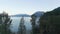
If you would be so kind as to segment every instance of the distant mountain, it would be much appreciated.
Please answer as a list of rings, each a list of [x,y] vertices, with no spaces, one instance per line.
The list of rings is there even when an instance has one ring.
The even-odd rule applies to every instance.
[[[43,15],[45,13],[41,11],[38,11],[33,14],[31,15],[34,16],[39,17]]]
[[[18,14],[14,15],[11,15],[11,17],[30,17],[30,15],[26,14]]]

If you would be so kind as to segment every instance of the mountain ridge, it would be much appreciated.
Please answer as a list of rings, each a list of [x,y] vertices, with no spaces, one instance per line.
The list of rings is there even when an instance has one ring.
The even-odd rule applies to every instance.
[[[40,17],[41,16],[45,13],[44,12],[38,11],[34,13],[33,12],[32,16]]]
[[[14,15],[11,15],[11,17],[30,17],[30,15],[26,14],[18,14]]]

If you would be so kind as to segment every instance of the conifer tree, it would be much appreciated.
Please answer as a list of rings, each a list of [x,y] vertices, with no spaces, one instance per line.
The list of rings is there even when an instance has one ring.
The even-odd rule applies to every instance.
[[[0,19],[1,17],[0,22],[0,33],[3,34],[11,34],[10,28],[9,28],[11,24],[12,19],[11,21],[8,15],[8,14],[3,13],[1,14],[0,15]]]
[[[26,34],[26,29],[24,23],[24,17],[22,17],[20,21],[19,29],[17,30],[19,30],[18,33],[19,34]]]

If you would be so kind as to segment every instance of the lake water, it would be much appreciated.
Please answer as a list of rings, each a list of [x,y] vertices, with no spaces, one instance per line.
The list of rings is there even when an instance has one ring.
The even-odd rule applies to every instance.
[[[19,24],[20,26],[20,21],[22,17],[11,17],[12,21],[10,28],[12,32],[18,33],[16,32],[18,32]],[[32,26],[30,21],[31,19],[31,17],[24,17],[24,24],[26,28],[26,34],[30,34],[32,31]],[[39,18],[36,18],[36,24],[38,27],[39,23],[38,22]]]
[[[11,17],[12,21],[10,28],[12,32],[17,32],[18,30],[19,25],[20,23],[21,17]],[[27,31],[30,30],[32,30],[32,26],[30,21],[31,17],[24,17],[25,22],[24,23]]]

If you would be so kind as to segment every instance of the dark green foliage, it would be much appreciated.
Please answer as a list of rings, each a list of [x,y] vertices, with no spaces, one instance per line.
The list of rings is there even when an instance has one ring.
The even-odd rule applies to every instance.
[[[35,24],[36,16],[32,15],[31,17],[33,18],[31,20],[32,24],[31,22],[32,26],[32,30],[33,34],[37,34],[35,32]]]
[[[2,14],[0,16],[0,34],[11,34],[11,32],[9,28],[9,27],[11,23],[10,18],[9,19],[8,15]],[[4,22],[2,21],[4,20]],[[2,19],[3,17],[3,20]]]
[[[40,34],[60,34],[60,7],[57,8],[49,12],[46,12],[40,19]]]
[[[26,28],[24,24],[24,18],[22,17],[20,21],[18,32],[18,34],[26,34]]]
[[[40,27],[36,26],[36,18],[38,17],[33,14],[31,17],[32,19],[31,20],[32,24],[31,22],[32,26],[32,34],[39,34],[39,28]]]
[[[54,16],[60,15],[60,7],[57,8],[51,11],[45,13],[44,16],[56,15]]]

